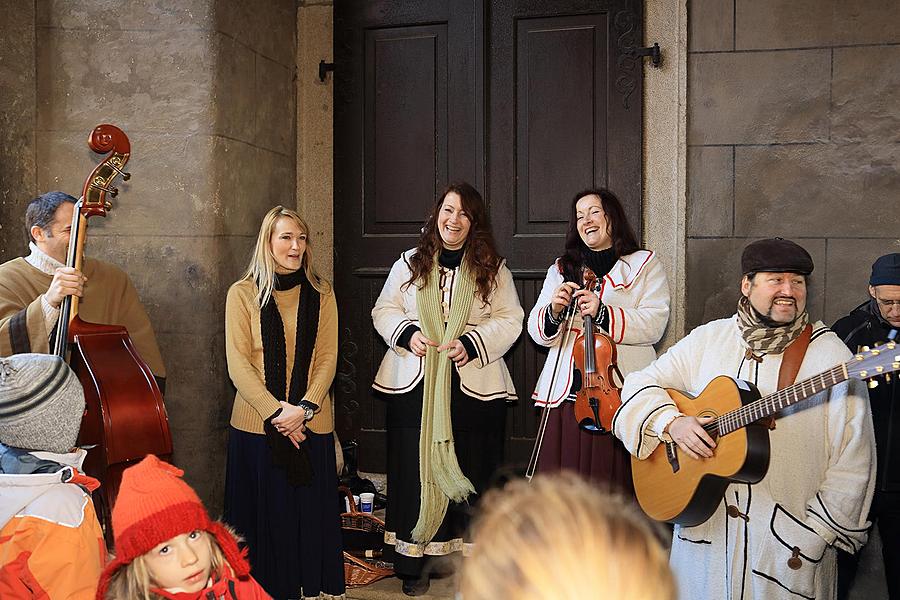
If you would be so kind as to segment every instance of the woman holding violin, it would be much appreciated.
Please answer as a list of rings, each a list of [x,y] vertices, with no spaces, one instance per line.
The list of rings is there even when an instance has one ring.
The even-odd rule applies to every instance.
[[[330,284],[316,273],[311,257],[308,224],[293,210],[278,206],[268,212],[262,222],[253,255],[244,276],[228,290],[225,313],[225,341],[229,375],[237,390],[231,415],[226,472],[224,518],[246,540],[255,578],[275,600],[290,598],[342,598],[345,590],[333,436],[334,422],[330,388],[336,371],[338,328],[336,299]]]
[[[643,368],[656,358],[653,345],[662,337],[669,316],[669,292],[664,270],[654,253],[640,248],[620,201],[607,189],[589,189],[577,193],[572,200],[564,253],[548,270],[540,295],[528,318],[528,331],[534,342],[551,348],[532,397],[537,407],[548,409],[546,428],[532,461],[541,473],[569,469],[597,482],[606,482],[629,494],[632,490],[629,455],[619,441],[600,427],[590,407],[576,418],[576,399],[584,400],[583,384],[591,382],[586,373],[601,373],[599,386],[621,385],[621,381],[615,381],[610,363],[615,358],[622,375]],[[577,347],[586,340],[589,347]],[[588,322],[594,331],[585,330]]]
[[[374,326],[389,347],[372,386],[387,403],[387,471],[389,498],[386,516],[385,547],[407,595],[423,595],[429,587],[429,571],[424,559],[462,551],[470,507],[485,490],[503,455],[506,400],[517,397],[503,357],[521,333],[523,314],[510,272],[496,250],[484,203],[478,191],[465,182],[449,186],[433,205],[416,247],[403,253],[394,264],[372,311]]]

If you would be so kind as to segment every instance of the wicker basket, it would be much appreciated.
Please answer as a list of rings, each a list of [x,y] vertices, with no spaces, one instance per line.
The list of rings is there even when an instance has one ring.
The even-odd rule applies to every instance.
[[[341,514],[341,523],[345,549],[343,554],[344,562],[345,583],[347,587],[355,587],[367,585],[386,577],[394,575],[392,564],[378,559],[352,555],[347,550],[359,552],[380,549],[382,545],[385,528],[384,522],[372,514],[359,512],[356,505],[352,494],[348,488],[341,486],[338,490],[343,493],[348,500],[350,511]]]

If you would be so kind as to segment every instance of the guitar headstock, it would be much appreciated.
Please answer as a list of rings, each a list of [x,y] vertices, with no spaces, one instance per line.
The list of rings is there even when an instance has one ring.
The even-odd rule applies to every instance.
[[[83,199],[81,214],[86,218],[93,216],[106,216],[107,211],[112,209],[112,203],[107,199],[108,195],[114,197],[118,194],[118,189],[111,185],[120,174],[126,182],[131,175],[123,170],[130,157],[130,142],[126,134],[116,126],[109,124],[102,124],[95,127],[89,136],[88,145],[95,153],[110,153],[91,173],[85,181],[82,194]]]
[[[865,347],[849,361],[845,365],[848,376],[864,380],[882,376],[889,381],[891,373],[900,370],[900,346],[895,341],[891,341],[871,349]],[[869,383],[870,387],[876,387],[878,381],[874,380]]]

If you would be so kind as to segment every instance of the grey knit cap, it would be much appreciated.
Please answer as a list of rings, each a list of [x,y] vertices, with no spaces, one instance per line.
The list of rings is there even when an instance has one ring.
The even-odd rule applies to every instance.
[[[45,354],[20,354],[0,359],[0,443],[18,448],[63,453],[69,452],[75,445],[80,426],[85,404],[82,386],[75,375],[59,356]]]

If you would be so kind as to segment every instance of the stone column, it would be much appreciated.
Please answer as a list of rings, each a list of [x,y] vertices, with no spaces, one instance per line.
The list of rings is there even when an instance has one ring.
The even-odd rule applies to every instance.
[[[35,97],[35,2],[3,0],[0,4],[0,146],[3,150],[0,160],[0,263],[14,258],[27,240],[24,230],[24,211],[27,203],[35,194],[35,133],[34,128],[36,112]]]
[[[119,265],[128,272],[139,291],[156,330],[168,372],[167,406],[175,445],[175,460],[214,514],[221,512],[227,426],[234,392],[228,379],[224,355],[224,306],[226,290],[246,267],[262,215],[275,204],[296,205],[296,100],[293,81],[296,50],[296,8],[293,0],[187,0],[176,3],[143,0],[127,3],[127,10],[112,10],[109,3],[96,0],[75,0],[67,2],[40,2],[29,27],[27,11],[3,7],[8,16],[27,23],[21,28],[4,19],[4,44],[24,48],[26,66],[29,34],[36,40],[36,56],[31,72],[36,84],[36,101],[20,91],[23,107],[15,122],[0,120],[0,133],[7,144],[13,135],[33,136],[37,183],[33,188],[0,195],[2,223],[21,222],[22,205],[38,191],[60,189],[78,195],[84,179],[100,158],[85,147],[86,135],[98,122],[118,124],[129,136],[132,144],[131,181],[119,184],[121,192],[108,219],[92,218],[86,253]],[[29,158],[3,163],[2,174],[15,173],[28,186]],[[28,83],[28,66],[12,71],[2,64],[0,76]],[[19,241],[8,255],[21,254],[25,249]],[[28,102],[37,117],[28,122]]]

